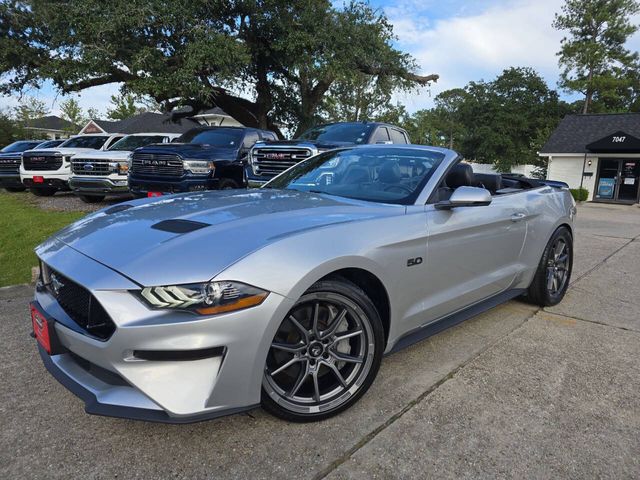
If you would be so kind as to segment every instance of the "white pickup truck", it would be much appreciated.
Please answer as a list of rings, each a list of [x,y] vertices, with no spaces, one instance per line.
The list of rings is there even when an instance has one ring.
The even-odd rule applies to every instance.
[[[52,196],[59,190],[69,190],[68,183],[71,173],[71,158],[79,153],[105,150],[124,137],[124,134],[98,134],[94,135],[79,135],[71,138],[55,148],[35,149],[23,153],[20,168],[20,179],[24,186],[30,189],[32,193],[38,196]]]
[[[168,143],[181,135],[176,133],[139,133],[129,135],[119,140],[106,150],[82,152],[74,156],[71,161],[71,176],[69,180],[69,186],[85,203],[93,203],[102,201],[106,195],[129,194],[128,179],[129,162],[131,153],[137,148],[156,143]]]

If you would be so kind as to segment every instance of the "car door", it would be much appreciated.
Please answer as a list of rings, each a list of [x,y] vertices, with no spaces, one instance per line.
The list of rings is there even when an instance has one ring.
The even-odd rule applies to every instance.
[[[423,311],[427,323],[509,289],[517,275],[523,268],[520,259],[527,231],[525,200],[521,194],[519,200],[513,195],[494,195],[490,205],[454,208],[450,210],[437,210],[433,204],[425,206],[428,236],[427,243],[426,272]]]

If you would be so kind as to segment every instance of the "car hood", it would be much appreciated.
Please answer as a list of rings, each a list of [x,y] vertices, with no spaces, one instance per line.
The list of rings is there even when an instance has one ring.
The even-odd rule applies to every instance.
[[[132,151],[119,151],[103,150],[105,151],[97,150],[90,150],[88,151],[79,153],[74,156],[74,160],[83,159],[93,159],[116,160],[127,160]]]
[[[146,199],[128,202],[100,211],[81,220],[59,232],[54,236],[70,247],[145,286],[192,283],[208,281],[226,268],[247,255],[284,237],[340,223],[360,221],[384,216],[405,214],[405,206],[375,204],[325,195],[283,190],[260,189],[180,194],[167,196],[159,199]]]
[[[217,147],[209,145],[182,143],[172,143],[168,144],[163,144],[146,146],[136,150],[135,153],[139,153],[150,154],[154,153],[159,154],[176,154],[186,159],[229,160],[236,160],[238,153],[238,149]]]
[[[98,152],[99,150],[88,148],[47,148],[45,149],[29,150],[24,152],[25,155],[32,156],[36,156],[44,154],[48,155],[52,155],[59,154],[66,156],[72,156],[79,153],[88,152]]]

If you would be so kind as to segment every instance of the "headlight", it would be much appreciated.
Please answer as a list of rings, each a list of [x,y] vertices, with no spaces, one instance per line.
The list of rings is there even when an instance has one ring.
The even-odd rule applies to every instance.
[[[268,295],[269,292],[238,282],[215,281],[199,284],[192,284],[145,288],[140,293],[143,299],[154,309],[170,309],[185,310],[204,315],[212,315],[235,311],[260,305]]]
[[[128,173],[129,169],[129,162],[127,161],[120,161],[122,162],[118,162],[117,173],[122,175],[126,175]]]
[[[195,174],[207,174],[215,170],[214,162],[206,160],[184,160],[184,168],[190,171]]]

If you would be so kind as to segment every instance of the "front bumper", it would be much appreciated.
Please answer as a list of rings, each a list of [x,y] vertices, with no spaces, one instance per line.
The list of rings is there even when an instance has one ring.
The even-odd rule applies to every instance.
[[[163,177],[152,177],[133,176],[129,175],[129,188],[132,193],[137,194],[146,194],[150,192],[171,193],[178,193],[211,190],[218,189],[219,181],[217,178],[192,176],[186,176],[178,179],[174,179]]]
[[[128,291],[141,288],[115,272],[68,247],[58,246],[57,253],[37,252],[48,265],[88,289],[105,309],[116,325],[116,331],[105,341],[93,338],[77,328],[70,328],[74,323],[47,289],[38,289],[35,295],[38,309],[54,320],[55,332],[64,350],[62,354],[49,356],[44,353],[44,365],[60,382],[85,401],[87,413],[163,422],[189,423],[253,408],[259,404],[263,369],[270,343],[281,320],[294,302],[272,292],[260,306],[207,318],[179,312],[151,310]],[[221,351],[225,353],[194,359],[176,359],[173,354],[198,350]],[[140,351],[169,353],[168,359],[144,359],[135,354]]]
[[[79,194],[91,193],[104,194],[124,194],[129,193],[129,189],[128,182],[126,177],[119,178],[97,177],[80,177],[72,176],[69,181],[69,187],[75,192]]]
[[[41,171],[25,170],[21,168],[20,171],[20,178],[23,185],[28,188],[35,188],[52,187],[65,190],[68,188],[69,173],[57,171]],[[33,181],[34,177],[43,177],[43,182],[37,183]]]
[[[20,179],[19,170],[18,172],[17,168],[15,172],[0,172],[0,188],[9,187],[19,187],[23,186],[23,185]]]

